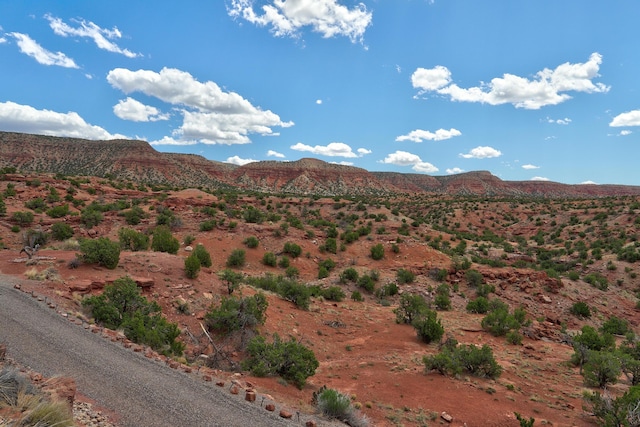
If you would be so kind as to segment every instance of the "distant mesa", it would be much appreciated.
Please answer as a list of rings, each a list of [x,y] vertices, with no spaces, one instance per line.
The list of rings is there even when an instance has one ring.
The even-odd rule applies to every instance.
[[[348,195],[423,194],[473,196],[535,197],[592,197],[640,195],[640,186],[606,185],[571,185],[545,181],[504,181],[487,171],[478,171],[444,176],[391,172],[371,172],[357,167],[333,164],[315,158],[305,158],[295,161],[259,161],[240,166],[209,160],[199,155],[166,153],[157,152],[148,142],[136,140],[121,140],[99,141],[8,132],[0,132],[0,167],[14,166],[22,171],[71,175],[108,176],[118,179],[151,184],[163,184],[178,187],[235,188],[240,190],[326,196]]]

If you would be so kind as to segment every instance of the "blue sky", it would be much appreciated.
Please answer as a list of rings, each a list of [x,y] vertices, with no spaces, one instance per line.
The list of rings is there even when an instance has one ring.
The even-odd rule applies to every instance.
[[[586,2],[579,0],[463,0],[244,0],[125,2],[126,1],[0,1],[0,130],[92,139],[145,139],[159,151],[201,154],[208,159],[239,164],[262,160],[290,161],[310,157],[372,170],[443,175],[485,169],[505,180],[548,180],[573,184],[583,183],[640,185],[640,37],[637,28],[640,3],[630,1]]]

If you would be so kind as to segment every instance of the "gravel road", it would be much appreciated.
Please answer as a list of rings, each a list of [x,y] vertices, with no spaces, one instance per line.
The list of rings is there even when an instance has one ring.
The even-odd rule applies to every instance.
[[[123,427],[188,426],[225,426],[283,426],[304,425],[302,418],[299,424],[295,414],[293,420],[285,420],[261,407],[259,401],[252,403],[245,402],[242,396],[234,396],[228,392],[228,387],[222,388],[188,375],[109,341],[65,319],[43,303],[16,289],[0,276],[0,342],[7,344],[8,355],[20,363],[48,377],[60,375],[74,378],[80,393],[94,400],[101,406],[113,410],[121,416],[117,423]]]

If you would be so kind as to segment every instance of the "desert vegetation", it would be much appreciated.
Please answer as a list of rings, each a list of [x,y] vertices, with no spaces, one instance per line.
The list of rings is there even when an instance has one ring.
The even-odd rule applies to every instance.
[[[290,383],[297,399],[315,402],[314,408],[329,417],[370,419],[392,425],[427,425],[444,409],[410,396],[403,382],[423,393],[432,387],[473,388],[473,398],[523,416],[512,421],[561,424],[568,418],[577,425],[638,425],[637,388],[640,381],[640,341],[638,337],[640,281],[637,277],[639,254],[640,198],[632,196],[576,198],[456,196],[422,194],[317,196],[251,192],[228,188],[185,189],[156,183],[73,176],[2,174],[0,212],[5,229],[2,243],[15,259],[26,236],[38,236],[41,254],[70,258],[69,263],[47,263],[44,257],[30,261],[34,279],[51,282],[87,319],[124,332],[129,338],[187,363],[244,372],[285,394]],[[77,277],[110,276],[102,290],[91,289],[82,297],[65,287]],[[374,391],[371,375],[381,379],[389,391]],[[154,283],[146,288],[138,287],[131,276],[140,276]],[[473,407],[456,416],[471,420]],[[540,378],[540,385],[532,386],[527,378]]]

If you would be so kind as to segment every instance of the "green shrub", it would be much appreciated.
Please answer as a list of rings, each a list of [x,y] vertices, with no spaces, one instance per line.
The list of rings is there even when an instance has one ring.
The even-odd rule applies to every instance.
[[[142,219],[146,217],[144,212],[139,206],[135,206],[128,210],[123,213],[125,220],[128,225],[136,225],[140,223]]]
[[[442,337],[444,333],[444,328],[438,318],[437,320],[437,312],[435,311],[429,310],[421,317],[413,321],[412,324],[419,338],[424,342],[428,344],[435,341],[439,341]]]
[[[192,255],[196,256],[198,259],[200,263],[200,265],[207,268],[212,266],[212,262],[210,254],[202,244],[197,244],[192,253]]]
[[[254,236],[250,236],[245,239],[243,243],[249,248],[254,248],[258,247],[259,244],[259,240]]]
[[[24,203],[24,206],[29,209],[36,211],[41,212],[47,207],[46,203],[41,197],[37,197],[39,198],[31,199]]]
[[[585,409],[599,420],[599,425],[605,427],[635,427],[639,425],[638,421],[640,418],[640,408],[638,404],[640,400],[640,386],[633,386],[621,396],[614,398],[607,392],[601,394],[598,392],[585,392],[583,398],[585,401]]]
[[[231,297],[223,299],[219,307],[210,307],[204,318],[205,324],[209,330],[224,335],[228,335],[236,331],[253,330],[259,325],[264,323],[266,319],[265,313],[268,307],[268,302],[264,294],[259,292],[250,297],[240,298]]]
[[[599,273],[595,272],[594,273],[590,273],[584,276],[584,281],[588,283],[594,287],[605,292],[608,288],[608,282],[607,278]]]
[[[267,266],[275,267],[277,264],[277,259],[276,255],[272,252],[267,252],[263,255],[262,262],[263,264]]]
[[[368,275],[363,275],[358,279],[357,283],[358,287],[359,287],[365,290],[370,293],[374,292],[375,287],[375,283],[373,279]]]
[[[196,279],[200,271],[201,265],[200,261],[196,254],[192,253],[191,255],[186,258],[184,262],[185,274],[189,279]]]
[[[351,405],[351,401],[349,397],[333,389],[326,388],[317,395],[317,406],[319,411],[324,415],[330,418],[336,418],[342,420],[346,418],[353,409]]]
[[[291,242],[286,242],[283,248],[283,253],[288,254],[293,258],[299,257],[302,252],[302,250],[300,246],[296,244]]]
[[[375,260],[380,260],[384,258],[384,248],[382,244],[377,244],[372,247],[371,246],[370,252],[371,258]]]
[[[509,314],[507,307],[497,307],[490,312],[481,320],[481,325],[484,330],[489,332],[495,336],[503,336],[512,330],[518,330],[522,325],[518,320],[515,315]]]
[[[67,204],[62,204],[64,205],[59,205],[51,208],[46,211],[46,213],[49,217],[54,218],[61,218],[69,214],[69,205]]]
[[[90,229],[97,225],[101,223],[103,219],[103,215],[101,211],[94,205],[90,205],[81,211],[81,221],[85,226],[86,228]]]
[[[512,330],[513,331],[509,331],[506,335],[506,339],[509,344],[516,345],[521,345],[523,337],[518,331]]]
[[[362,302],[364,299],[362,295],[359,291],[355,290],[356,291],[353,291],[351,295],[351,299],[356,302]]]
[[[118,266],[120,253],[120,246],[118,242],[113,242],[107,238],[104,237],[96,239],[84,239],[80,241],[80,250],[82,254],[82,260],[87,263],[96,263],[110,269],[114,269]]]
[[[149,237],[145,234],[137,231],[133,229],[125,228],[121,228],[118,233],[119,238],[119,242],[122,249],[126,250],[135,251],[146,251],[149,247]]]
[[[427,315],[430,307],[426,300],[420,295],[414,295],[405,293],[400,298],[399,305],[400,306],[393,311],[396,315],[396,322],[400,324],[411,324],[416,320]]]
[[[209,231],[213,230],[216,226],[217,223],[215,219],[211,219],[203,222],[199,225],[199,230],[202,232]]]
[[[415,274],[409,270],[402,268],[401,268],[397,271],[396,276],[397,282],[400,284],[405,284],[412,283],[415,279]]]
[[[609,384],[615,384],[621,374],[621,366],[620,361],[615,354],[607,351],[590,351],[586,362],[583,367],[583,373],[585,385],[592,387],[598,387],[603,388]]]
[[[290,265],[290,258],[285,255],[284,255],[279,259],[278,264],[278,266],[285,269],[289,267]]]
[[[68,224],[63,222],[59,222],[52,225],[51,230],[51,235],[55,240],[62,241],[68,239],[72,237],[74,233],[72,227]]]
[[[151,247],[153,251],[160,252],[166,252],[172,254],[177,254],[180,247],[178,239],[173,236],[168,226],[164,225],[161,225],[154,228],[152,236],[152,240]]]
[[[323,252],[327,252],[335,254],[337,253],[337,242],[335,238],[333,237],[328,237],[325,241],[325,243],[319,247],[320,251]]]
[[[347,281],[356,282],[358,281],[359,275],[356,269],[351,267],[346,269],[340,274],[340,280],[342,283],[346,283]]]
[[[114,281],[113,285],[107,285],[101,295],[87,298],[82,301],[82,305],[90,310],[92,315],[97,322],[110,329],[122,329],[127,338],[135,342],[149,346],[165,355],[182,355],[184,344],[176,340],[181,333],[176,323],[169,323],[161,314],[161,307],[155,302],[149,302],[141,294],[135,282],[130,277],[124,277]]]
[[[229,295],[233,293],[234,290],[238,288],[241,282],[244,277],[242,273],[234,271],[230,269],[225,269],[219,272],[218,271],[218,276],[227,286],[228,291]]]
[[[584,318],[590,318],[591,316],[591,312],[589,307],[586,303],[582,302],[575,302],[570,309],[570,313],[577,317]]]
[[[624,319],[619,318],[615,316],[612,316],[604,322],[601,328],[601,332],[606,334],[617,335],[625,335],[629,330],[629,326],[628,322]]]
[[[260,336],[254,337],[249,343],[247,347],[247,352],[249,356],[242,364],[243,368],[249,370],[256,376],[279,375],[285,380],[293,382],[298,388],[302,388],[306,383],[307,378],[314,375],[319,364],[315,356],[311,350],[296,341],[293,337],[288,341],[282,341],[278,335],[274,334],[272,344],[266,342],[264,337]]]
[[[326,289],[322,289],[321,292],[322,297],[326,299],[326,300],[339,302],[343,300],[346,296],[343,290],[338,286],[332,286]]]
[[[234,249],[228,258],[226,262],[226,266],[232,268],[238,268],[244,266],[246,261],[246,252],[242,249]]]
[[[34,216],[32,212],[26,211],[17,211],[19,212],[14,212],[11,218],[15,222],[22,227],[30,225],[33,221],[34,220]]]
[[[479,296],[475,299],[471,301],[467,304],[466,309],[469,313],[486,314],[489,308],[489,302],[487,298]]]
[[[0,217],[2,217],[6,216],[6,205],[2,196],[0,194]]]
[[[317,277],[319,280],[322,279],[326,278],[329,276],[329,272],[326,267],[321,265],[319,268]]]
[[[423,356],[426,371],[436,370],[443,374],[457,375],[463,371],[475,376],[496,379],[501,375],[502,369],[495,359],[491,349],[487,344],[480,347],[473,345],[456,345],[454,346],[445,346],[439,354],[431,356]]]
[[[483,283],[484,279],[482,274],[476,270],[467,270],[465,273],[465,279],[466,279],[469,286],[473,287],[477,287]]]

